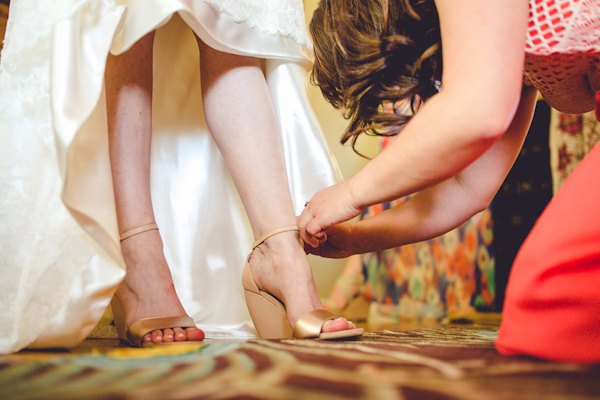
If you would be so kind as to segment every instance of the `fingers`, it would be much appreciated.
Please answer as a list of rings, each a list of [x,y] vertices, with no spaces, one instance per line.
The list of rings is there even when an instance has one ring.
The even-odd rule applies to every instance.
[[[298,226],[301,236],[305,243],[314,248],[318,247],[320,241],[326,240],[325,232],[334,225],[347,220],[356,216],[360,211],[349,203],[349,193],[343,183],[331,186],[316,193],[309,202],[306,202],[305,207],[298,219]]]
[[[325,231],[325,229],[313,213],[311,205],[308,201],[302,213],[297,219],[298,225],[300,235],[304,242],[313,248],[318,247],[320,242],[326,241],[327,237]]]
[[[321,255],[321,253],[323,249],[327,244],[328,237],[325,233],[321,238],[314,238],[318,241],[316,246],[312,246],[305,243],[304,248],[306,254],[319,255],[317,256]]]
[[[306,245],[313,248],[317,247],[319,244],[319,240],[318,238],[311,235],[305,229],[301,230],[300,231],[300,235]]]
[[[303,248],[304,246],[304,251],[306,255],[313,254],[312,251],[313,247],[309,245],[305,242],[304,243]]]
[[[307,229],[309,224],[312,220],[313,216],[307,208],[308,206],[308,202],[306,206],[301,215],[297,219],[298,227],[300,236],[306,245],[308,245],[313,248],[318,246],[319,242],[318,238],[311,234]]]

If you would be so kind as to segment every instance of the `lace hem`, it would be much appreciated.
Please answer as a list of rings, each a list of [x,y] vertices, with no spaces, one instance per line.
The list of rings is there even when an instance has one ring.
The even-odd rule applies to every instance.
[[[87,13],[101,18],[115,5],[109,0],[74,0],[66,2],[40,2],[36,0],[18,0],[11,3],[1,58],[0,69],[0,87],[14,96],[0,96],[0,105],[3,120],[18,120],[23,132],[35,132],[51,150],[55,151],[55,141],[50,110],[50,59],[52,31],[57,22],[82,9]],[[22,60],[29,60],[25,64]]]
[[[262,33],[266,33],[273,36],[278,35],[292,37],[298,44],[302,45],[309,44],[303,5],[302,1],[294,0],[204,0],[204,1],[223,13],[230,15],[237,22],[243,22]]]

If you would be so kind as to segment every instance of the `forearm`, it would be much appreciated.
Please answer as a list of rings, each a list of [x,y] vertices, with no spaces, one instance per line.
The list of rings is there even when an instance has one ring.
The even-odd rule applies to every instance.
[[[489,205],[512,166],[518,155],[530,125],[534,110],[537,91],[532,88],[524,88],[518,110],[506,134],[478,159],[455,176],[416,195],[410,200],[396,207],[354,224],[352,228],[352,247],[356,253],[362,253],[395,247],[436,237],[458,226],[469,218]]]
[[[445,233],[460,225],[485,207],[482,203],[472,203],[470,190],[462,183],[458,177],[453,177],[448,180],[422,191],[409,200],[397,206],[368,218],[362,220],[353,225],[351,236],[355,253],[364,253],[392,248],[433,238]]]
[[[384,151],[373,159],[358,173],[348,180],[348,187],[358,208],[393,200],[419,191],[442,182],[454,176],[485,153],[502,135],[508,127],[508,123],[495,122],[492,111],[473,112],[473,101],[440,93],[424,105],[405,128]],[[512,119],[514,110],[509,113]]]

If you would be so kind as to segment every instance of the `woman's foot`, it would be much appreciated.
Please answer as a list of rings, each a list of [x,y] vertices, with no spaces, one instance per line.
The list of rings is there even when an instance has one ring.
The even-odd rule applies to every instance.
[[[297,232],[284,232],[271,237],[264,242],[253,251],[250,258],[250,264],[252,268],[252,274],[259,289],[271,294],[279,299],[285,304],[289,323],[292,328],[301,316],[310,311],[317,309],[323,309],[312,274],[311,269],[303,249],[299,244]],[[322,332],[333,332],[356,328],[355,324],[341,317],[327,322],[323,325]]]
[[[121,242],[122,253],[127,267],[127,272],[124,280],[116,291],[116,295],[122,306],[125,316],[127,326],[145,318],[165,317],[187,315],[175,291],[171,275],[163,253],[163,244],[158,230],[152,230],[128,238]],[[197,328],[185,328],[175,327],[171,329],[165,329],[152,331],[143,337],[143,342],[149,342],[200,341],[204,339],[204,332]]]

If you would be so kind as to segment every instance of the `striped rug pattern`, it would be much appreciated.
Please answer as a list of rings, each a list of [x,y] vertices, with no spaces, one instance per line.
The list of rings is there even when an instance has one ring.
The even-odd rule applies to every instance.
[[[412,331],[367,333],[356,341],[264,340],[183,345],[143,349],[118,348],[106,351],[95,350],[82,355],[65,353],[42,359],[8,356],[0,357],[0,399],[305,399],[593,399],[600,395],[600,367],[546,362],[530,358],[502,356],[494,350],[493,341],[497,332],[448,328],[444,329],[421,329]]]

